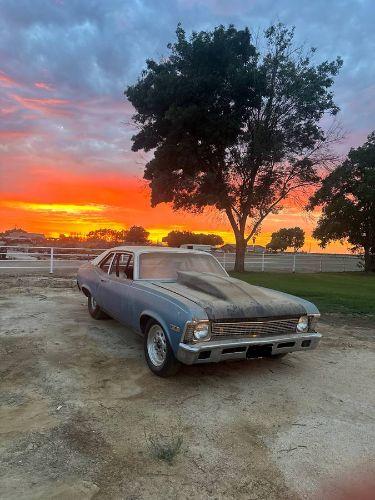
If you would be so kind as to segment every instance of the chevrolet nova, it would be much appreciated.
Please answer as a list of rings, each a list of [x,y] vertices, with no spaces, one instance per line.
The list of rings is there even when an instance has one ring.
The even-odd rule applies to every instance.
[[[303,299],[280,292],[252,285],[230,277],[215,257],[203,251],[146,246],[142,247],[124,246],[107,250],[92,261],[80,267],[77,278],[78,287],[87,296],[89,312],[94,319],[101,319],[109,316],[128,326],[143,335],[145,356],[149,368],[158,376],[168,376],[176,373],[181,364],[216,362],[224,360],[264,357],[279,358],[290,352],[310,350],[316,347],[321,337],[316,331],[317,320],[320,315],[315,305]]]

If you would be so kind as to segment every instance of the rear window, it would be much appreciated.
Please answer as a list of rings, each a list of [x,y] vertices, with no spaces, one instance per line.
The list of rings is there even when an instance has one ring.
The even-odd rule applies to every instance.
[[[145,253],[140,255],[139,274],[139,279],[154,279],[177,280],[177,271],[192,271],[204,273],[210,273],[222,276],[227,276],[227,274],[214,257],[208,254],[204,255],[193,253],[151,252],[153,253]]]

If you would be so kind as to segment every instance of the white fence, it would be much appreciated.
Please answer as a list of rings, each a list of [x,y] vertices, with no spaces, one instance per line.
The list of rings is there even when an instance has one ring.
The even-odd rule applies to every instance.
[[[21,269],[38,270],[48,270],[51,274],[56,270],[77,270],[79,266],[83,263],[91,260],[104,251],[104,249],[72,248],[49,247],[41,246],[0,246],[0,270],[17,270]]]
[[[266,253],[255,253],[246,255],[245,260],[245,270],[256,272],[269,272],[273,271],[278,272],[336,272],[359,271],[363,270],[361,255],[355,255],[325,254],[285,253],[276,254]],[[235,261],[235,253],[219,254],[214,254],[227,270],[233,270]]]
[[[0,270],[43,270],[52,273],[56,270],[76,270],[84,262],[92,259],[105,250],[102,249],[74,248],[39,247],[8,246],[0,248]],[[281,272],[335,272],[358,271],[363,269],[361,256],[355,255],[287,253],[280,254],[258,253],[245,255],[245,271]],[[234,269],[235,253],[214,252],[215,256],[229,272]]]

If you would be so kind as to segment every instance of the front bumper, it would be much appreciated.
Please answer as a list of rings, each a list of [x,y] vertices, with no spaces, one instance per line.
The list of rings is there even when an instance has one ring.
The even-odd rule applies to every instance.
[[[198,344],[190,344],[180,343],[177,353],[177,357],[183,364],[191,364],[213,362],[235,359],[242,359],[258,357],[262,356],[262,352],[266,352],[273,355],[290,352],[310,350],[316,348],[321,338],[321,334],[314,332],[303,334],[294,334],[286,336],[279,336],[237,339],[228,339],[224,340],[203,342]]]

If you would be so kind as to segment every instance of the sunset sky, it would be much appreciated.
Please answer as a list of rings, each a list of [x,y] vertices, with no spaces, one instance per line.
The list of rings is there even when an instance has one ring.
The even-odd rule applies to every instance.
[[[174,32],[179,21],[187,31],[213,28],[221,22],[260,31],[276,20],[295,26],[297,41],[318,48],[317,61],[341,55],[344,65],[334,87],[336,101],[341,109],[339,118],[346,133],[345,141],[337,146],[338,153],[345,155],[351,146],[359,146],[374,127],[375,103],[375,0],[201,0],[0,0],[0,231],[16,226],[50,235],[73,232],[83,233],[102,227],[119,228],[142,224],[150,231],[153,240],[158,240],[172,228],[221,233],[226,241],[234,241],[225,218],[211,211],[199,216],[174,212],[166,205],[150,208],[148,187],[142,179],[146,155],[131,152],[131,137],[134,131],[131,121],[133,110],[122,94],[126,86],[134,82],[143,68],[146,58],[158,58],[168,54],[167,43],[174,40]],[[269,218],[257,240],[259,244],[267,243],[271,232],[281,227],[300,225],[310,232],[315,220],[307,217],[298,205],[289,204],[282,213]],[[305,249],[317,250],[317,244],[308,237]],[[328,250],[344,251],[344,247],[334,244]]]

